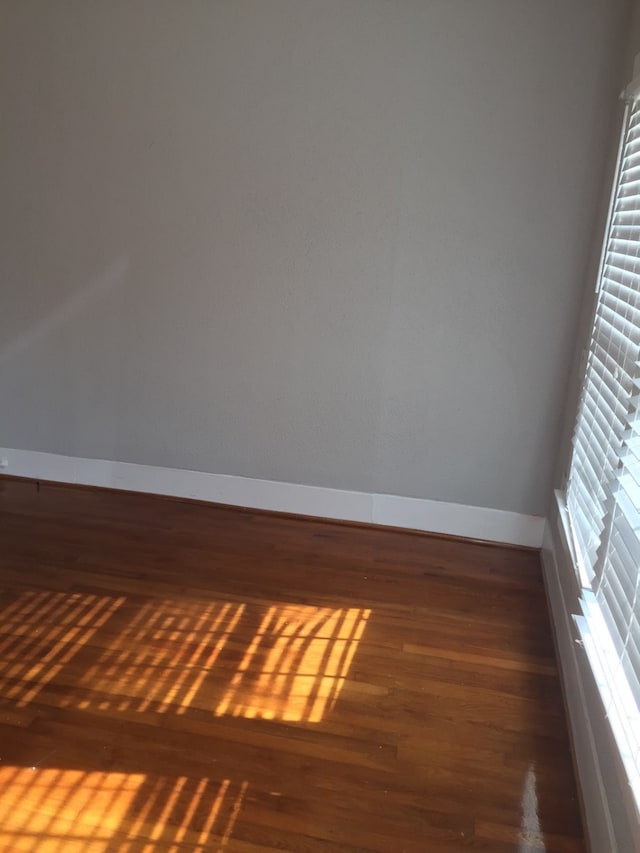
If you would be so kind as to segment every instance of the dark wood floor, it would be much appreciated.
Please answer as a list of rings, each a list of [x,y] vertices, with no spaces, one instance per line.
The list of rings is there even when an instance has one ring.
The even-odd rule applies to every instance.
[[[538,557],[535,553],[398,532],[345,526],[104,491],[54,486],[0,478],[0,849],[7,851],[136,851],[351,853],[454,853],[471,849],[498,852],[583,851],[574,779]]]

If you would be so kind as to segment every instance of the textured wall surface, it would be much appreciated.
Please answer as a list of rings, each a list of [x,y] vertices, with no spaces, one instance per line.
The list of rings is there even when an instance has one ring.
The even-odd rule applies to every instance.
[[[91,0],[0,0],[0,445],[464,503],[535,514],[544,512],[548,499],[600,181],[617,90],[617,58],[627,4],[622,0],[227,0]]]

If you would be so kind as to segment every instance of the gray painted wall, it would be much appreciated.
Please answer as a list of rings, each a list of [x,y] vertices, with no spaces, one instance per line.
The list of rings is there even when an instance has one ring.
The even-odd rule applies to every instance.
[[[618,56],[628,4],[623,0],[171,0],[0,0],[0,297],[0,445],[434,499],[542,515],[548,502],[594,215],[618,84]]]

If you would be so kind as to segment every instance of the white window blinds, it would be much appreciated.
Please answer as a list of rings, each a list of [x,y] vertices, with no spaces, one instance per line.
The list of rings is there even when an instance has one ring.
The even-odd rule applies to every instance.
[[[598,657],[597,673],[606,683],[603,691],[608,709],[618,723],[616,734],[625,759],[637,771],[640,764],[640,585],[640,148],[640,106],[637,100],[628,108],[623,145],[602,264],[596,310],[576,428],[566,497],[567,507],[585,591],[584,625],[589,633],[587,650]]]

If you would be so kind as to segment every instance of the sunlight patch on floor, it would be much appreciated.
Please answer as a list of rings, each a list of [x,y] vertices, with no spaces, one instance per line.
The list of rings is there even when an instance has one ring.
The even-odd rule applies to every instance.
[[[26,592],[18,599],[2,608],[2,634],[0,638],[0,691],[3,697],[14,701],[18,707],[23,707],[37,698],[41,691],[53,682],[83,647],[89,643],[126,599],[89,594],[54,592]]]
[[[28,593],[6,606],[0,638],[0,689],[19,709],[40,698],[56,706],[96,712],[170,713],[180,715],[192,711],[266,720],[319,722],[335,707],[372,611],[358,608],[332,608],[275,601],[259,607],[245,603],[187,598],[134,601],[128,598],[64,592]]]
[[[141,606],[128,624],[113,638],[80,680],[80,687],[86,687],[90,692],[77,703],[80,709],[152,711],[158,713],[172,712],[182,714],[190,707],[239,623],[245,608],[243,604],[211,602],[158,600]]]
[[[73,770],[2,767],[0,771],[0,849],[25,853],[105,853],[116,849],[121,853],[165,851],[201,853],[225,853],[248,788],[248,782],[234,783],[227,779],[217,782],[207,779],[148,777],[144,775]]]
[[[281,607],[273,606],[268,609],[232,680],[228,690],[215,711],[217,716],[225,714],[255,718],[318,722],[333,708],[345,682],[354,655],[370,614],[370,610],[352,609],[332,609],[290,605]]]

